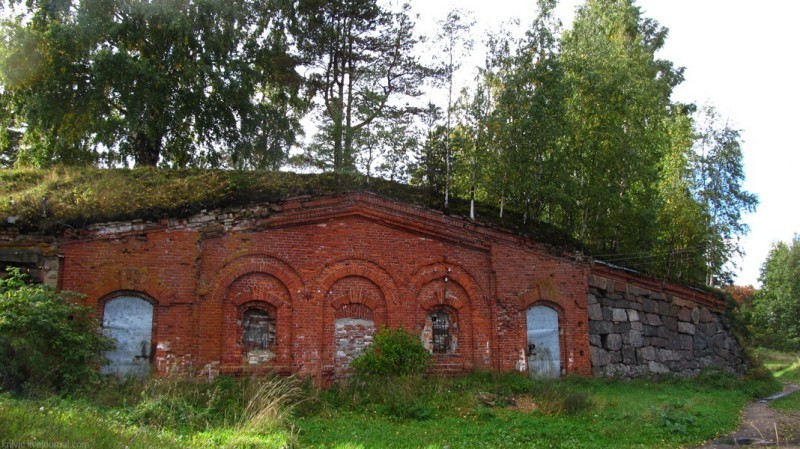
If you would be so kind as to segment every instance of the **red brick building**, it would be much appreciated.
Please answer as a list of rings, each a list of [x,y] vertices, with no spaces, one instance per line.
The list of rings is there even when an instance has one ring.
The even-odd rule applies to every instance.
[[[597,268],[580,254],[565,253],[506,231],[367,193],[354,193],[335,197],[291,199],[282,203],[207,212],[184,219],[96,224],[59,237],[49,252],[58,254],[58,287],[86,294],[87,304],[98,309],[107,331],[121,342],[107,372],[188,371],[207,373],[271,370],[310,376],[324,384],[347,374],[350,359],[369,343],[378,327],[402,327],[418,335],[433,355],[434,370],[445,373],[477,370],[524,371],[543,376],[606,374],[638,375],[650,371],[696,372],[693,349],[679,349],[678,336],[706,329],[712,334],[703,343],[717,334],[730,335],[718,318],[725,305],[711,295],[684,288],[678,289],[612,267]],[[648,336],[657,320],[674,320],[674,346],[670,334]],[[689,292],[691,297],[679,300],[682,308],[670,309],[675,292]],[[702,365],[737,365],[711,356]],[[650,301],[657,305],[655,312],[642,310]],[[718,321],[701,320],[700,309]],[[639,367],[635,371],[619,368],[623,363]],[[731,346],[728,340],[720,339],[717,346]],[[691,324],[695,304],[697,320]]]

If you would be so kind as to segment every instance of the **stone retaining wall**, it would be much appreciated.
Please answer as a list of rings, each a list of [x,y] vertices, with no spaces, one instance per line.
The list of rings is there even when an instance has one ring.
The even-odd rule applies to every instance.
[[[686,377],[697,375],[703,368],[713,367],[740,374],[747,370],[742,351],[737,341],[732,335],[729,320],[721,313],[724,309],[653,289],[643,288],[625,280],[613,279],[593,274],[589,279],[588,311],[592,368],[594,375],[631,378],[644,375],[671,373]]]

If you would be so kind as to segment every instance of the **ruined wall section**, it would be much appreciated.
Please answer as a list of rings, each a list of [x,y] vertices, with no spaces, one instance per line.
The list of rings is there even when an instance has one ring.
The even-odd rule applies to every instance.
[[[685,377],[695,376],[704,368],[716,368],[739,374],[746,370],[746,364],[741,347],[731,333],[731,324],[724,314],[725,303],[711,294],[686,287],[657,281],[600,265],[594,265],[589,277],[588,311],[592,369],[594,375],[631,378],[645,375],[670,373]]]
[[[105,228],[103,235],[90,238],[67,238],[60,241],[59,250],[63,257],[61,280],[61,288],[86,294],[86,305],[95,308],[101,318],[106,302],[121,296],[136,296],[151,302],[154,307],[152,345],[149,352],[154,370],[158,372],[180,371],[192,366],[193,348],[192,336],[196,321],[194,305],[196,296],[195,269],[197,254],[195,247],[200,233],[188,230],[152,229],[146,232],[126,227],[127,232],[107,233],[113,227]]]
[[[490,340],[492,333],[484,317],[489,316],[489,305],[482,286],[487,283],[489,254],[468,234],[458,239],[456,229],[451,236],[426,229],[431,223],[408,216],[408,206],[398,211],[395,203],[369,197],[370,207],[340,199],[320,199],[303,201],[302,207],[292,204],[279,214],[228,231],[220,237],[203,241],[200,283],[208,286],[198,304],[205,334],[205,340],[215,340],[212,311],[217,307],[228,308],[228,287],[234,279],[248,272],[266,272],[280,279],[292,297],[286,301],[287,316],[278,322],[289,323],[287,332],[279,332],[279,348],[291,346],[290,369],[303,374],[318,375],[326,381],[343,371],[336,360],[346,360],[349,350],[337,346],[349,337],[337,336],[337,320],[353,318],[362,319],[367,315],[353,312],[362,307],[369,309],[376,329],[384,325],[403,328],[421,335],[427,315],[432,308],[445,305],[455,312],[458,344],[451,353],[433,356],[438,371],[463,371],[480,367],[491,368]],[[233,358],[223,358],[223,369],[236,369]],[[222,350],[236,352],[235,348],[228,345]],[[268,294],[259,299],[272,302]],[[209,352],[204,358],[214,358]]]
[[[21,234],[14,228],[0,229],[0,276],[4,275],[6,267],[17,267],[37,281],[52,287],[57,287],[59,279],[60,260],[58,256],[58,250],[54,238],[47,236]]]

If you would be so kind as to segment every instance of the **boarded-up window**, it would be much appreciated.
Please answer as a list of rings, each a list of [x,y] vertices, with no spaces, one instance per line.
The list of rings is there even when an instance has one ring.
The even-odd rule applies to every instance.
[[[250,363],[256,363],[267,361],[273,357],[276,351],[277,344],[276,335],[276,321],[273,315],[266,310],[258,308],[249,308],[243,313],[242,324],[243,329],[242,340],[243,351]]]

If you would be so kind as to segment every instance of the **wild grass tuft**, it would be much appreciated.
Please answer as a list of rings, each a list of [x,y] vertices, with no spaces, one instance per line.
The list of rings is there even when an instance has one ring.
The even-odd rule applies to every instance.
[[[267,432],[287,426],[292,413],[300,398],[302,391],[297,380],[292,377],[284,377],[272,376],[270,377],[257,377],[251,378],[244,382],[244,395],[246,402],[237,427],[241,431],[248,431]]]

